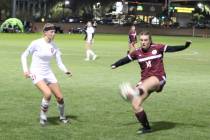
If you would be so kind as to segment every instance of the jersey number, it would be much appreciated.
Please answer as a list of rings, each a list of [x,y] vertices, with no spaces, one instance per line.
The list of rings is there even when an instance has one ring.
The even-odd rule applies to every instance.
[[[151,62],[152,61],[148,61],[146,62],[147,68],[148,68],[152,67]]]

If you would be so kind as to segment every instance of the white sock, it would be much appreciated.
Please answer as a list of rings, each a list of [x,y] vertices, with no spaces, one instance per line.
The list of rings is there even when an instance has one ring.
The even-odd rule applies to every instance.
[[[90,55],[91,55],[92,59],[93,58],[96,56],[94,52],[92,50],[88,50]]]
[[[40,118],[44,120],[47,120],[47,118],[46,114],[48,110],[49,105],[49,101],[48,101],[43,98],[41,104]]]
[[[90,59],[90,53],[88,49],[86,52],[86,59]]]
[[[64,104],[56,104],[58,105],[59,115],[60,113],[60,118],[65,118],[64,109]]]
[[[95,54],[92,50],[88,50],[90,51],[90,55],[95,56]]]
[[[46,111],[45,113],[42,109],[40,112],[40,119],[44,120],[48,120],[47,119]]]

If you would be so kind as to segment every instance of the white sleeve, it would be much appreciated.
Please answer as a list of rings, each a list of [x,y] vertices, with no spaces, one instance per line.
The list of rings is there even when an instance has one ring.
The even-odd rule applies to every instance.
[[[55,55],[56,59],[56,61],[58,66],[64,73],[68,72],[67,68],[65,66],[62,61],[61,57],[61,53],[58,48]]]
[[[165,53],[168,45],[165,45],[164,47],[164,51]]]
[[[94,30],[93,26],[91,31],[93,31],[91,33],[93,34],[95,32],[95,28]]]
[[[27,57],[28,55],[33,53],[35,49],[34,50],[34,45],[33,41],[23,53],[22,52],[21,59],[22,67],[24,72],[29,72],[27,61]]]

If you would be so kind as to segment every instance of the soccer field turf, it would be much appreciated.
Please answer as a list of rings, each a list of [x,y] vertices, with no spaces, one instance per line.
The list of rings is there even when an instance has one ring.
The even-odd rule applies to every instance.
[[[187,37],[161,36],[154,36],[153,41],[159,43],[164,43],[172,45],[184,44],[186,40],[192,40],[192,46],[185,51],[174,53],[166,53],[164,59],[167,76],[167,83],[162,93],[153,93],[146,101],[143,105],[153,128],[153,132],[145,135],[137,135],[136,130],[140,127],[132,111],[131,105],[120,98],[118,85],[125,81],[131,82],[134,86],[139,80],[139,67],[136,61],[114,70],[110,70],[110,64],[125,56],[128,44],[126,35],[102,35],[96,34],[93,48],[99,57],[96,61],[88,62],[84,61],[85,56],[83,35],[57,35],[55,41],[63,54],[63,61],[66,66],[72,70],[73,78],[66,77],[57,67],[54,60],[52,66],[59,82],[64,95],[66,114],[71,120],[71,125],[66,125],[60,124],[58,120],[58,113],[55,98],[52,98],[48,114],[49,118],[49,124],[45,127],[39,126],[39,116],[40,102],[42,97],[40,93],[32,84],[30,79],[25,79],[23,75],[20,56],[32,40],[39,38],[42,34],[0,34],[0,53],[1,57],[0,62],[1,66],[0,73],[0,97],[0,140],[101,140],[199,140],[206,140],[210,139],[210,58],[210,40],[205,38]]]

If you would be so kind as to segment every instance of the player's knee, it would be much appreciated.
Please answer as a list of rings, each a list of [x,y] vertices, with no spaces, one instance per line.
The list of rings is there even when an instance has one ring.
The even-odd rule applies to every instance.
[[[45,90],[44,89],[43,94],[45,98],[49,98],[50,99],[52,94],[51,90]]]
[[[139,90],[139,94],[142,100],[142,102],[148,97],[149,93],[149,92],[141,88]]]
[[[132,105],[134,112],[141,112],[143,109],[143,107],[138,105]]]
[[[64,104],[64,100],[63,97],[58,97],[56,98],[58,103],[60,104]]]
[[[51,97],[51,93],[47,94],[48,93],[44,94],[44,98],[49,101],[50,101]]]
[[[134,104],[132,106],[134,111],[138,110],[139,108],[139,106]]]
[[[145,92],[142,88],[139,88],[139,95],[142,96]]]

